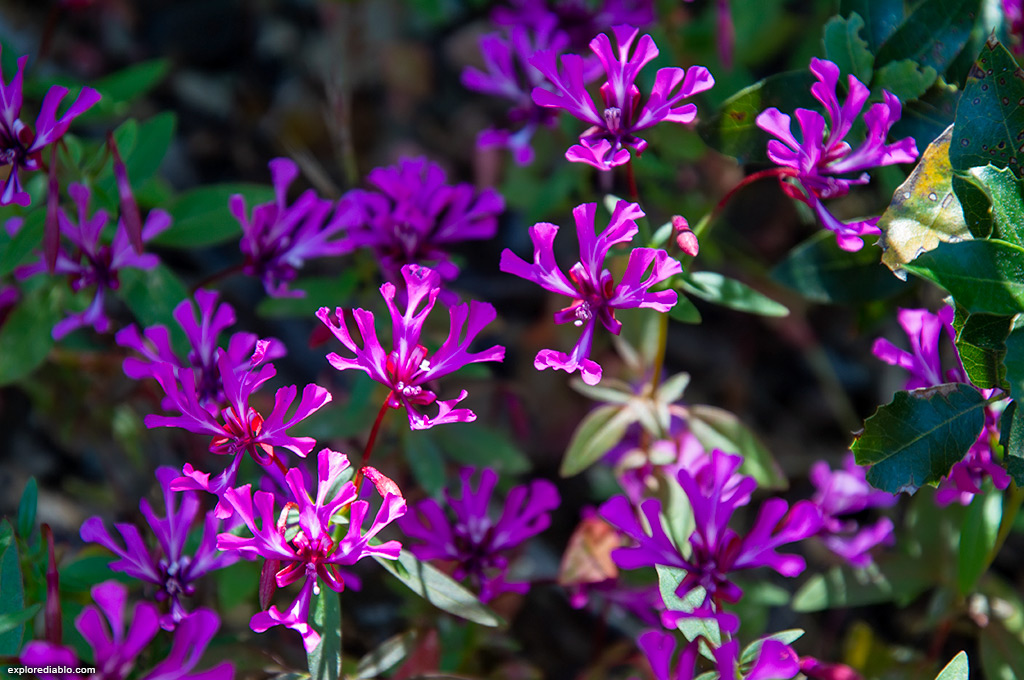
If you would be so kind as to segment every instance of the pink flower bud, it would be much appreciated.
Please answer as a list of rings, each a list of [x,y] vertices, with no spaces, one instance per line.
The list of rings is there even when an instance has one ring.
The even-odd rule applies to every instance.
[[[694,258],[699,253],[699,243],[696,235],[690,228],[686,219],[680,215],[676,215],[672,217],[672,223],[674,228],[677,232],[676,241],[680,249],[686,254]]]

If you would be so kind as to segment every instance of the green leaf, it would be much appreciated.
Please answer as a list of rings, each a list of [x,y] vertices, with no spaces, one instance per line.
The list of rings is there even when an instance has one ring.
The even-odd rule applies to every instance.
[[[627,428],[636,421],[636,415],[632,409],[617,405],[603,405],[594,409],[583,418],[574,432],[560,467],[560,476],[567,477],[578,474],[596,462],[621,440]]]
[[[531,466],[528,458],[512,441],[511,437],[506,433],[478,422],[460,423],[458,427],[441,427],[431,432],[431,436],[439,445],[444,456],[461,464],[490,467],[509,474],[518,474],[529,470]]]
[[[502,619],[478,600],[475,595],[445,574],[428,564],[420,561],[403,548],[397,560],[390,560],[374,556],[374,559],[406,586],[435,606],[449,613],[488,627],[496,627],[503,624]]]
[[[783,305],[738,281],[710,271],[684,273],[680,279],[680,286],[688,292],[707,301],[737,310],[772,317],[783,317],[789,315],[789,310]]]
[[[1006,352],[1004,363],[1006,370],[1006,378],[1010,386],[1011,395],[1016,402],[1024,402],[1024,327],[1019,327],[1014,329],[1006,339]]]
[[[952,129],[948,128],[929,145],[909,177],[896,191],[889,206],[879,219],[878,226],[883,233],[879,242],[883,249],[882,262],[895,272],[925,252],[933,250],[942,242],[956,242],[970,237],[959,202],[952,189],[952,171],[948,158]]]
[[[235,183],[203,186],[183,193],[167,208],[173,219],[172,226],[152,241],[158,245],[181,248],[193,248],[213,245],[240,238],[242,228],[228,210],[228,199],[237,193],[245,197],[248,213],[257,204],[274,201],[273,188],[264,185]]]
[[[835,16],[825,24],[823,41],[826,59],[835,63],[843,75],[853,75],[865,84],[871,82],[874,57],[867,42],[859,34],[865,26],[863,18],[855,12],[846,18]]]
[[[769,451],[753,432],[742,423],[734,413],[712,406],[697,405],[689,407],[689,422],[690,430],[706,450],[719,449],[726,453],[738,454],[744,458],[740,470],[742,474],[754,477],[761,489],[781,490],[788,487],[788,481]]]
[[[168,325],[175,347],[180,349],[185,343],[184,335],[173,316],[173,310],[180,302],[189,296],[187,288],[177,275],[162,262],[156,267],[146,271],[135,269],[125,269],[121,271],[121,286],[119,290],[120,296],[143,327],[158,324]]]
[[[42,604],[38,603],[25,608],[21,611],[0,615],[0,635],[17,629],[24,626],[23,624],[33,618],[42,608]]]
[[[122,572],[113,572],[109,566],[113,559],[110,553],[96,546],[87,548],[80,553],[78,558],[69,564],[62,566],[60,570],[60,589],[62,593],[84,593],[105,580],[114,579],[124,583],[132,583],[133,578]]]
[[[763,637],[749,644],[743,651],[739,661],[741,665],[753,663],[760,654],[761,650],[765,641],[772,640],[780,642],[783,644],[790,645],[794,642],[802,637],[806,632],[802,629],[789,629]]]
[[[1024,246],[1024,198],[1021,191],[1022,185],[1010,169],[988,165],[970,169],[964,179],[985,194],[986,214],[980,214],[984,210],[973,194],[971,206],[964,206],[965,219],[969,213],[979,221],[979,230],[984,228],[984,217],[990,217],[989,224],[993,237],[1018,245]]]
[[[342,667],[342,623],[339,593],[332,590],[318,577],[316,582],[320,593],[314,593],[310,607],[309,625],[322,637],[315,648],[307,653],[307,659],[311,680],[339,680]]]
[[[1016,680],[1024,677],[1024,645],[1019,634],[1008,629],[1005,622],[997,616],[992,616],[989,623],[979,637],[981,668],[983,672],[982,676],[988,680]]]
[[[94,81],[90,84],[103,96],[99,104],[102,111],[120,114],[124,104],[141,96],[161,82],[169,72],[171,64],[169,59],[154,59],[132,65]]]
[[[839,13],[845,17],[855,12],[863,18],[866,24],[866,38],[871,50],[876,51],[896,30],[904,20],[905,14],[903,0],[841,0]]]
[[[954,326],[956,330],[956,347],[970,382],[979,388],[1006,387],[1006,369],[1003,362],[1006,355],[1006,341],[1011,329],[1013,317],[979,313],[967,315],[958,307]]]
[[[706,591],[701,587],[696,587],[688,593],[685,598],[678,598],[676,591],[686,574],[684,570],[659,564],[656,567],[659,583],[659,588],[666,608],[671,611],[692,612],[704,602]],[[690,642],[701,636],[716,648],[721,644],[721,632],[717,619],[687,617],[679,620],[677,627]],[[710,659],[714,658],[705,645],[701,645],[701,653]]]
[[[4,519],[0,524],[0,616],[17,614],[25,610],[24,587],[17,548],[12,527],[8,520]],[[12,628],[0,634],[0,656],[17,656],[21,651],[21,645],[24,629],[24,624],[15,624]]]
[[[895,601],[908,604],[931,585],[927,579],[921,578],[919,560],[897,556],[884,564],[881,570],[855,570],[849,567],[834,567],[823,573],[814,574],[798,590],[794,596],[791,605],[794,611],[806,613],[860,606]]]
[[[1004,448],[1004,465],[1018,487],[1024,486],[1024,417],[1017,415],[1017,401],[1013,400],[1005,409],[1000,419],[1000,443]]]
[[[950,661],[938,675],[935,680],[969,680],[969,661],[966,652],[961,651]]]
[[[17,234],[7,242],[0,256],[0,276],[6,276],[12,273],[15,268],[25,263],[32,258],[33,253],[41,246],[45,222],[45,210],[40,209],[33,212],[27,216]]]
[[[894,124],[889,134],[889,139],[900,139],[907,136],[913,137],[918,149],[924,149],[948,127],[953,124],[961,93],[958,88],[945,82],[942,78],[938,78],[933,85],[922,95],[904,104],[901,117]]]
[[[912,60],[908,59],[889,63],[875,71],[872,83],[874,89],[883,89],[888,91],[899,98],[902,103],[917,99],[927,92],[939,76],[935,69],[929,66],[922,66]]]
[[[988,566],[989,554],[995,545],[1003,513],[1003,493],[991,489],[987,493],[975,495],[961,526],[959,546],[957,580],[960,593],[964,595],[971,593],[975,585]]]
[[[63,317],[59,307],[60,291],[54,287],[47,287],[35,291],[24,298],[14,309],[0,328],[0,385],[9,384],[28,375],[43,363],[54,343],[52,336],[52,328]]]
[[[932,0],[917,5],[912,13],[879,48],[874,61],[878,67],[890,62],[910,59],[923,66],[931,66],[936,72],[943,73],[967,43],[980,7],[980,0]]]
[[[934,250],[923,254],[905,268],[915,274],[932,281],[950,293],[958,305],[965,307],[970,313],[982,312],[1000,315],[1013,315],[1024,310],[1024,248],[1007,242],[994,240],[972,240],[955,243],[942,243]]]
[[[253,593],[258,592],[260,576],[260,563],[256,561],[240,560],[238,562],[216,571],[214,575],[216,586],[217,601],[222,612],[226,612],[253,600]]]
[[[771,273],[772,278],[779,283],[799,293],[807,299],[816,302],[828,304],[853,304],[884,299],[892,296],[905,289],[906,284],[880,263],[877,251],[867,247],[855,252],[841,250],[831,232],[820,231],[794,249],[789,254]]]
[[[994,37],[990,37],[971,70],[957,110],[951,146],[949,152],[951,165],[957,172],[967,172],[971,167],[992,164],[998,167],[1009,167],[1020,178],[1024,161],[1024,146],[1020,143],[1024,137],[1024,74],[1011,54]]]
[[[698,125],[698,132],[708,145],[724,154],[735,157],[740,164],[767,160],[767,142],[773,137],[756,127],[755,120],[759,113],[773,106],[784,112],[792,112],[796,107],[815,108],[820,106],[810,94],[810,86],[817,81],[809,71],[804,69],[774,75],[742,90],[725,101],[713,115]]]
[[[19,504],[17,520],[17,534],[22,540],[26,540],[35,533],[37,511],[38,495],[38,488],[37,483],[34,477],[30,477],[24,488]]]
[[[962,208],[965,222],[973,238],[988,238],[992,235],[993,227],[993,218],[990,199],[985,189],[976,178],[969,175],[954,174],[952,178],[952,187]]]
[[[443,456],[434,438],[430,436],[431,430],[415,432],[403,437],[403,449],[409,468],[419,485],[432,497],[438,497],[445,486],[445,468]]]
[[[264,317],[277,318],[299,317],[308,319],[312,318],[320,307],[327,307],[333,311],[338,306],[344,307],[354,294],[359,282],[359,275],[356,269],[348,268],[333,276],[314,276],[297,279],[289,284],[292,291],[305,291],[305,297],[267,297],[261,300],[256,309],[257,314]]]
[[[967,384],[949,383],[938,386],[898,392],[891,403],[879,407],[875,413],[865,421],[863,429],[851,446],[858,465],[871,466],[867,473],[867,481],[876,488],[894,493],[905,491],[913,492],[922,485],[937,482],[948,474],[953,464],[960,461],[977,438],[983,426],[985,400],[975,388]]]
[[[176,116],[170,112],[164,112],[148,119],[138,126],[137,140],[130,152],[122,156],[126,166],[131,184],[133,188],[141,187],[157,172],[172,142],[176,126]],[[109,179],[99,185],[104,191],[116,191],[116,185],[112,175]]]
[[[670,309],[669,314],[671,318],[682,323],[693,324],[697,324],[701,323],[701,314],[695,305],[684,295],[679,295],[676,304]]]
[[[370,680],[378,677],[385,673],[402,661],[415,649],[419,636],[417,630],[410,630],[387,639],[376,648],[367,654],[359,661],[353,680]]]

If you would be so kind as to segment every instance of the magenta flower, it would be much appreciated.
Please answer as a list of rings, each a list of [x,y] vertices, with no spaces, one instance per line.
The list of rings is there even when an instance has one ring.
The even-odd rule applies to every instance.
[[[574,145],[565,153],[568,161],[588,163],[601,170],[609,170],[630,161],[629,146],[640,156],[648,144],[636,134],[661,122],[690,123],[696,119],[696,107],[693,103],[682,104],[682,100],[711,88],[715,81],[706,68],[696,65],[687,71],[676,67],[659,69],[650,95],[642,107],[640,90],[634,83],[641,69],[660,53],[649,34],[641,37],[635,51],[631,48],[640,30],[626,24],[613,27],[618,49],[613,49],[607,36],[601,33],[590,42],[590,48],[598,57],[608,78],[600,89],[604,107],[599,108],[586,90],[584,76],[585,63],[582,57],[570,53],[561,57],[561,73],[558,67],[558,55],[552,50],[539,51],[530,61],[553,85],[554,92],[539,86],[532,91],[533,100],[539,106],[563,109],[592,126],[580,136],[580,145]]]
[[[422,542],[408,547],[411,553],[423,560],[450,560],[456,564],[454,576],[458,580],[469,579],[480,591],[480,599],[486,603],[504,592],[526,593],[530,583],[511,583],[506,580],[509,553],[524,542],[547,528],[550,523],[549,512],[558,507],[560,498],[555,486],[547,480],[533,480],[530,484],[514,487],[506,497],[500,517],[494,522],[488,508],[498,477],[496,471],[486,468],[481,471],[477,489],[472,489],[473,468],[465,468],[460,472],[461,495],[457,497],[445,490],[446,504],[452,512],[447,514],[434,499],[425,499],[414,506],[413,513],[399,520],[399,526],[407,536]]]
[[[196,581],[209,572],[228,566],[237,560],[236,556],[219,553],[216,549],[216,535],[221,525],[212,512],[205,513],[201,540],[198,547],[191,556],[185,554],[185,545],[191,528],[199,514],[200,502],[194,493],[184,492],[179,506],[169,485],[180,475],[173,468],[161,467],[156,472],[165,500],[165,517],[158,517],[144,497],[140,502],[140,509],[159,544],[159,550],[150,551],[135,525],[124,523],[114,524],[123,539],[123,547],[111,536],[100,517],[91,517],[82,524],[80,535],[83,541],[98,543],[120,557],[110,564],[110,568],[157,586],[156,601],[170,600],[170,612],[162,617],[160,623],[166,630],[172,630],[188,614],[181,599],[194,594]]]
[[[335,312],[336,325],[331,321],[328,308],[322,307],[316,315],[354,356],[348,359],[333,352],[326,357],[336,370],[357,369],[390,389],[386,404],[392,408],[406,408],[411,429],[418,430],[445,423],[474,421],[476,417],[471,410],[453,408],[467,396],[465,389],[453,400],[439,401],[428,384],[470,363],[504,360],[505,347],[495,346],[474,354],[468,350],[477,336],[496,316],[492,305],[475,301],[449,308],[450,326],[448,337],[432,356],[421,343],[422,328],[441,291],[439,274],[431,269],[414,265],[405,265],[401,270],[409,298],[403,313],[399,313],[395,299],[397,292],[395,284],[386,283],[379,288],[391,315],[393,351],[386,352],[377,337],[373,313],[362,309],[351,311],[363,342],[362,346],[354,340],[348,329],[345,311],[338,307]],[[421,408],[436,403],[439,408],[438,415],[432,418],[421,412]]]
[[[23,78],[28,56],[18,58],[16,75],[9,83],[5,83],[0,73],[0,167],[11,165],[0,196],[0,205],[16,204],[27,207],[30,202],[30,195],[23,190],[20,180],[21,170],[35,171],[41,168],[41,151],[66,133],[73,119],[83,114],[101,99],[101,95],[92,88],[84,87],[70,107],[58,119],[57,110],[68,92],[67,88],[55,85],[50,88],[44,98],[33,130],[20,119],[23,97]]]
[[[496,24],[511,27],[522,26],[537,30],[546,25],[553,25],[557,32],[565,35],[574,51],[583,50],[595,36],[611,26],[626,24],[633,26],[645,26],[656,20],[652,0],[603,0],[597,3],[586,0],[556,0],[552,3],[545,0],[511,0],[510,7],[496,7],[491,15]]]
[[[96,667],[98,675],[60,674],[39,674],[41,680],[82,680],[99,677],[103,680],[125,680],[134,668],[139,657],[159,632],[159,612],[153,604],[143,602],[137,604],[126,618],[128,592],[125,586],[115,581],[109,581],[93,587],[91,593],[96,606],[87,606],[76,619],[75,626],[94,652],[92,663],[79,663],[72,648],[41,641],[28,642],[19,659],[22,665],[35,667],[62,666],[74,668],[88,665]],[[234,676],[234,667],[229,661],[205,671],[192,673],[220,625],[219,617],[211,610],[201,609],[184,617],[176,627],[170,651],[165,659],[148,672],[137,676],[139,680],[231,680]]]
[[[969,505],[976,494],[981,492],[981,486],[986,479],[991,479],[996,489],[1003,490],[1009,486],[1011,478],[1007,471],[995,458],[994,447],[999,442],[999,427],[1000,411],[988,405],[985,409],[985,419],[983,428],[978,438],[962,460],[953,465],[947,477],[941,481],[936,492],[935,500],[938,505],[943,506],[955,501],[963,505]],[[981,392],[990,396],[994,390],[985,390]]]
[[[713,649],[719,680],[789,680],[800,672],[800,659],[792,648],[777,640],[765,639],[756,658],[748,668],[739,669],[739,643],[735,640],[728,641]],[[699,642],[695,640],[686,644],[681,651],[674,667],[672,663],[677,645],[674,635],[656,630],[649,630],[639,636],[638,644],[648,660],[656,680],[692,680],[695,676],[695,664],[699,654]]]
[[[621,279],[617,285],[605,264],[610,249],[617,244],[630,242],[638,232],[635,220],[645,215],[638,205],[619,200],[608,225],[599,236],[594,236],[596,203],[583,204],[574,209],[581,260],[573,265],[567,278],[555,262],[553,243],[559,227],[549,223],[539,223],[530,228],[530,234],[534,247],[534,262],[529,264],[507,249],[502,252],[500,270],[534,282],[547,290],[572,298],[572,304],[554,315],[556,323],[572,322],[584,330],[571,355],[546,348],[537,354],[534,364],[538,370],[553,368],[571,373],[579,369],[584,382],[592,385],[601,381],[602,367],[589,358],[595,329],[598,321],[612,333],[618,335],[622,325],[614,316],[616,309],[644,307],[665,313],[677,302],[677,293],[671,290],[651,291],[653,286],[681,272],[681,265],[663,250],[648,248],[633,248]]]
[[[705,588],[705,601],[691,613],[668,611],[663,616],[664,624],[673,626],[682,617],[716,618],[725,631],[735,632],[739,623],[737,616],[720,610],[721,602],[735,603],[742,597],[742,590],[728,579],[729,572],[766,566],[787,577],[799,575],[806,566],[802,557],[775,552],[777,548],[815,534],[822,527],[819,510],[810,501],[800,501],[790,509],[787,501],[773,497],[763,503],[749,533],[743,537],[727,526],[737,507],[748,504],[756,484],[753,479],[735,474],[743,458],[714,450],[708,463],[692,472],[684,469],[678,473],[678,480],[690,501],[696,527],[690,538],[690,556],[685,558],[668,536],[660,521],[661,503],[655,499],[647,499],[640,506],[650,528],[650,534],[638,520],[633,507],[624,496],[615,496],[600,509],[601,516],[636,542],[636,546],[619,548],[612,553],[615,563],[625,570],[660,564],[685,570],[686,574],[675,593],[682,598],[697,587]]]
[[[74,244],[74,250],[61,249],[58,253],[54,273],[68,275],[72,290],[77,291],[90,286],[95,286],[95,294],[91,304],[85,311],[72,314],[55,325],[52,334],[55,339],[59,340],[75,329],[91,325],[97,332],[104,333],[109,331],[111,323],[104,310],[104,303],[107,292],[119,289],[119,270],[129,268],[148,270],[158,266],[159,260],[155,254],[137,254],[131,245],[124,221],[120,219],[111,245],[100,245],[100,236],[109,219],[107,212],[100,209],[89,218],[90,190],[82,184],[72,184],[68,190],[78,209],[78,222],[73,222],[62,209],[58,216],[61,233]],[[147,217],[142,232],[143,241],[151,240],[170,226],[171,217],[163,210],[152,210]],[[15,273],[17,278],[22,279],[48,271],[47,265],[42,261],[18,268]]]
[[[350,248],[342,237],[349,218],[347,205],[319,198],[313,189],[306,190],[291,206],[287,205],[287,190],[298,174],[298,166],[289,158],[276,158],[269,165],[276,196],[275,201],[254,206],[250,220],[245,198],[240,195],[233,195],[228,203],[231,213],[240,224],[243,232],[240,247],[245,258],[244,273],[261,278],[268,295],[275,297],[303,297],[305,291],[290,291],[289,286],[306,260],[339,255],[349,252]],[[333,206],[335,211],[328,221]]]
[[[1024,1],[1020,0],[1003,0],[1002,4],[1010,38],[1010,45],[1013,52],[1018,58],[1024,54]]]
[[[811,499],[818,507],[822,516],[822,526],[817,535],[829,550],[856,567],[867,567],[872,561],[870,550],[878,545],[894,542],[894,529],[892,521],[884,516],[870,526],[862,526],[854,516],[870,508],[890,507],[896,503],[897,497],[887,492],[874,490],[866,481],[865,468],[857,465],[853,455],[849,454],[844,458],[843,469],[833,471],[825,461],[817,461],[810,470],[810,480],[817,490]]]
[[[336,592],[341,592],[345,585],[337,565],[350,565],[367,556],[397,559],[402,546],[394,540],[375,545],[369,543],[381,530],[406,512],[406,503],[394,483],[376,484],[384,499],[369,529],[364,530],[363,525],[369,511],[369,502],[357,499],[357,489],[351,481],[340,482],[350,463],[343,454],[324,448],[318,455],[318,484],[315,501],[310,496],[300,470],[290,469],[286,474],[286,481],[292,493],[292,504],[297,511],[297,522],[288,527],[288,512],[275,514],[274,495],[264,491],[252,492],[249,484],[226,491],[226,498],[253,536],[248,538],[225,533],[218,535],[218,546],[221,550],[236,551],[247,559],[267,558],[279,566],[274,581],[279,588],[303,579],[301,591],[287,610],[283,612],[274,606],[253,616],[250,625],[255,632],[263,632],[274,626],[283,625],[300,633],[307,652],[315,648],[321,637],[308,625],[308,612],[312,594],[320,592],[319,580]],[[337,542],[332,536],[332,525],[345,526],[334,518],[345,507],[351,508],[345,533]],[[372,478],[382,477],[375,470]]]
[[[888,91],[883,92],[884,102],[873,104],[863,118],[867,131],[865,141],[854,150],[845,139],[869,97],[870,90],[853,75],[848,76],[848,93],[845,102],[840,106],[836,93],[840,71],[834,63],[813,57],[809,68],[818,80],[811,88],[811,93],[825,108],[828,124],[820,113],[800,108],[795,113],[801,132],[801,142],[792,134],[790,116],[771,106],[756,117],[757,126],[779,139],[769,140],[767,148],[769,158],[788,172],[780,176],[780,185],[789,196],[808,205],[826,228],[834,232],[839,246],[846,251],[857,251],[863,247],[862,236],[880,234],[876,218],[843,223],[824,207],[822,200],[846,195],[852,186],[869,182],[867,169],[891,164],[912,162],[919,156],[914,139],[907,137],[893,144],[885,144],[888,133],[901,114],[901,103]],[[791,178],[796,184],[784,182],[786,177]],[[854,177],[841,177],[852,173],[861,173]]]
[[[156,366],[163,363],[169,364],[179,371],[194,371],[200,404],[206,406],[223,404],[224,399],[223,384],[218,363],[218,337],[237,320],[233,308],[227,303],[218,304],[219,293],[202,289],[195,291],[195,303],[187,298],[178,304],[172,314],[192,347],[185,359],[178,358],[172,347],[167,326],[155,325],[141,331],[133,324],[118,332],[114,338],[120,346],[135,350],[141,357],[127,357],[122,365],[125,374],[134,379],[155,378]],[[227,363],[233,367],[233,372],[236,377],[249,370],[249,362],[259,337],[252,333],[238,332],[231,336],[226,349]],[[286,351],[282,342],[269,338],[264,358],[270,360],[284,356]],[[164,408],[174,409],[168,401]]]

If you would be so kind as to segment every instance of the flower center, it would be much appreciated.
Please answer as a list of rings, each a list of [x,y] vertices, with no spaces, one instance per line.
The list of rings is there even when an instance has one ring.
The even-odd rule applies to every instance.
[[[607,129],[613,133],[618,133],[621,128],[621,124],[622,116],[620,107],[609,107],[604,110],[603,115]]]

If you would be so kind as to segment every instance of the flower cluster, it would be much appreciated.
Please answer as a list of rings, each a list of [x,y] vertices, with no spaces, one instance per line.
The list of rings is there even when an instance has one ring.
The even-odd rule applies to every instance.
[[[554,90],[536,86],[531,96],[538,106],[564,109],[575,117],[592,125],[580,137],[580,144],[572,146],[565,154],[568,161],[587,163],[603,171],[630,161],[630,147],[640,156],[648,144],[638,133],[661,122],[690,123],[696,119],[696,105],[682,101],[711,88],[715,81],[706,67],[694,66],[687,70],[676,67],[658,69],[650,95],[641,107],[641,93],[635,81],[642,68],[660,53],[650,35],[643,35],[633,50],[640,29],[625,24],[613,27],[618,49],[613,49],[608,36],[599,33],[589,45],[602,64],[607,78],[600,88],[603,107],[597,106],[585,87],[585,60],[578,55],[568,54],[561,57],[561,71],[558,55],[552,50],[539,51],[530,61],[550,82]]]
[[[901,104],[897,97],[885,90],[883,102],[871,105],[863,119],[867,132],[865,140],[855,150],[845,140],[870,95],[869,88],[852,75],[848,77],[846,101],[840,106],[836,93],[840,73],[839,66],[829,61],[812,57],[810,70],[818,80],[811,88],[811,93],[824,107],[828,121],[818,112],[800,108],[795,111],[801,134],[799,142],[791,130],[791,117],[771,106],[756,117],[756,125],[778,139],[769,140],[767,148],[769,158],[787,171],[780,178],[780,184],[789,196],[808,205],[826,228],[834,232],[839,246],[846,251],[856,251],[863,247],[862,236],[880,234],[877,217],[843,223],[824,207],[822,200],[846,195],[852,186],[866,184],[869,180],[866,169],[892,164],[913,162],[918,156],[915,140],[909,136],[890,145],[885,142],[890,130],[901,114]],[[852,173],[861,173],[853,177],[842,177]],[[787,183],[787,176],[796,184]]]
[[[539,223],[530,228],[530,234],[534,247],[534,262],[529,264],[509,250],[502,251],[500,270],[534,282],[547,290],[571,298],[573,303],[555,314],[556,323],[572,322],[584,330],[571,355],[546,348],[537,354],[534,364],[537,369],[555,368],[571,373],[579,369],[585,383],[593,385],[601,381],[602,367],[590,358],[594,333],[598,321],[613,334],[619,334],[622,325],[615,317],[615,310],[642,307],[665,313],[677,302],[677,292],[669,290],[651,291],[652,287],[681,272],[681,265],[661,249],[635,248],[630,252],[626,267],[617,285],[605,264],[610,250],[614,245],[630,242],[639,231],[635,220],[645,216],[638,205],[619,200],[614,209],[609,225],[596,237],[594,233],[596,210],[594,203],[580,205],[573,210],[581,259],[571,267],[567,278],[555,262],[553,243],[559,227],[549,223]]]
[[[526,27],[537,31],[546,26],[551,26],[556,35],[564,35],[570,49],[577,51],[586,48],[592,38],[610,26],[622,25],[645,26],[656,20],[652,0],[605,0],[596,3],[585,0],[511,0],[508,7],[498,6],[493,10],[492,19],[499,25],[510,27]]]
[[[399,520],[399,525],[407,537],[421,541],[408,549],[421,560],[450,560],[456,564],[454,577],[460,580],[467,578],[480,589],[481,601],[488,602],[504,592],[526,593],[529,588],[529,583],[510,583],[505,579],[508,563],[507,554],[525,541],[547,528],[550,523],[549,512],[558,507],[560,500],[556,487],[548,480],[534,480],[529,485],[513,487],[506,498],[500,518],[496,521],[492,520],[489,510],[490,501],[498,479],[497,473],[490,469],[482,469],[476,490],[472,488],[473,468],[465,468],[460,472],[461,496],[457,497],[446,489],[445,498],[455,518],[452,522],[435,499],[423,500],[414,506],[413,512]]]
[[[477,336],[496,316],[493,306],[475,301],[460,304],[449,309],[450,325],[447,340],[432,354],[420,343],[423,327],[441,292],[441,278],[437,271],[415,265],[405,265],[401,271],[408,297],[404,312],[399,312],[396,302],[397,287],[388,281],[379,289],[390,313],[392,324],[392,351],[386,352],[377,336],[372,312],[362,309],[351,311],[363,342],[357,344],[348,329],[345,310],[337,307],[332,323],[327,307],[319,309],[317,316],[354,357],[347,358],[333,352],[326,357],[336,370],[359,369],[390,390],[386,403],[391,408],[406,408],[410,427],[415,430],[431,428],[437,424],[474,421],[477,416],[468,409],[454,407],[468,395],[464,389],[456,399],[440,402],[429,383],[470,363],[503,360],[505,348],[497,345],[476,353],[468,351]],[[433,418],[421,412],[422,407],[436,403],[440,409]]]

